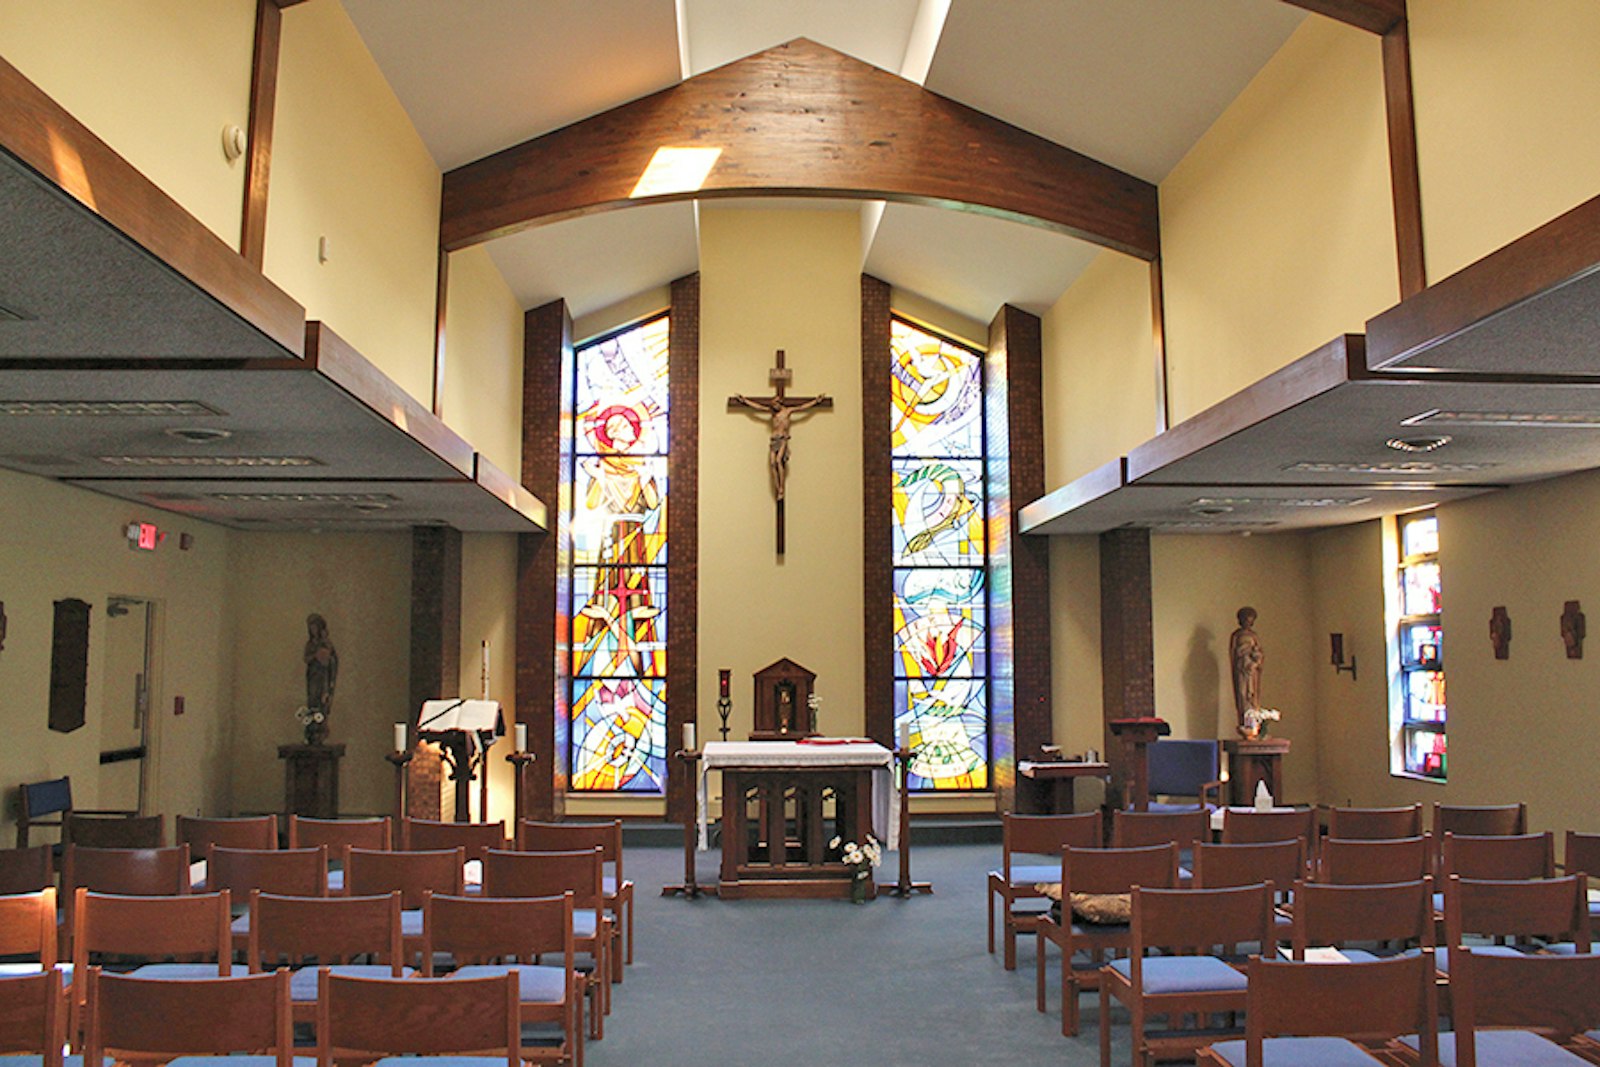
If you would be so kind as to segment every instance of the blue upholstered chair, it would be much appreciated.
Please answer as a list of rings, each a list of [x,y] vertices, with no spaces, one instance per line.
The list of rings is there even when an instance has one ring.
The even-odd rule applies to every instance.
[[[90,992],[84,1062],[95,1067],[122,1062],[167,1062],[180,1067],[316,1067],[314,1057],[294,1057],[287,973],[161,981],[106,973],[92,967],[86,979]]]
[[[320,1063],[373,1062],[382,1067],[521,1067],[523,1060],[521,1042],[519,976],[515,969],[494,977],[435,980],[365,978],[337,975],[321,970],[317,1024]],[[489,1050],[503,1050],[504,1054],[488,1055]]]
[[[1189,798],[1164,801],[1151,800],[1148,809],[1153,812],[1191,810],[1197,808],[1211,809],[1222,804],[1222,785],[1220,771],[1221,743],[1216,740],[1184,740],[1160,739],[1147,747],[1149,792],[1150,797]]]
[[[995,906],[997,897],[1001,906],[1004,966],[1008,971],[1016,968],[1016,937],[1033,929],[1039,915],[1048,909],[1048,903],[1038,885],[1055,883],[1059,877],[1062,847],[1094,848],[1103,843],[1103,820],[1099,810],[1071,815],[1020,815],[1008,812],[1002,815],[1002,858],[1000,868],[988,871],[988,952],[995,953]]]
[[[293,1015],[300,1022],[315,1018],[319,970],[309,964],[314,960],[324,970],[348,977],[407,977],[413,972],[403,965],[401,891],[365,896],[315,897],[274,895],[257,891],[250,893],[250,917],[247,954],[251,972],[292,966],[290,993]]]

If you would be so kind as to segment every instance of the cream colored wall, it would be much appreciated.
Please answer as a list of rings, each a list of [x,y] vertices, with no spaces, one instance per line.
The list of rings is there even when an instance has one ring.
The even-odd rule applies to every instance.
[[[1173,423],[1181,421],[1344,332],[1361,332],[1366,319],[1397,302],[1398,291],[1378,37],[1322,18],[1308,18],[1160,185],[1170,403]]]
[[[222,152],[222,130],[229,124],[247,128],[255,10],[254,0],[209,0],[201,5],[181,0],[73,0],[8,0],[0,5],[0,55],[232,247],[239,245],[244,185],[242,159],[229,163]]]
[[[701,213],[700,623],[700,736],[714,736],[717,668],[732,668],[734,679],[733,737],[745,736],[751,727],[752,673],[785,655],[818,673],[819,729],[839,736],[863,731],[861,450],[859,230],[855,211],[795,210],[707,207]],[[793,395],[829,394],[835,401],[833,410],[796,418],[787,491],[787,554],[774,556],[773,503],[767,468],[767,423],[755,417],[726,411],[726,398],[733,394],[770,395],[767,373],[781,347],[794,374]]]
[[[509,829],[515,820],[514,771],[504,758],[514,748],[515,679],[515,603],[512,593],[516,585],[517,540],[515,535],[478,533],[463,535],[460,694],[476,698],[482,694],[483,641],[489,642],[488,698],[500,702],[506,719],[507,737],[490,750],[490,820],[504,820]],[[472,806],[474,820],[482,821],[478,790],[474,788]]]
[[[1078,754],[1090,749],[1103,749],[1103,697],[1101,667],[1098,539],[1093,536],[1059,536],[1050,538],[1052,712],[1053,738],[1069,754]]]
[[[890,287],[891,306],[896,314],[939,332],[955,338],[981,350],[988,348],[989,325],[952,310],[908,290]]]
[[[6,744],[0,748],[0,788],[7,794],[0,815],[0,840],[11,842],[15,818],[13,790],[19,783],[71,775],[77,805],[98,807],[98,753],[104,709],[114,700],[120,712],[126,701],[104,691],[106,604],[112,594],[155,600],[159,629],[151,708],[154,718],[149,811],[167,814],[226,811],[228,796],[232,650],[227,575],[232,532],[22,474],[0,470],[0,512],[13,520],[0,526],[0,594],[9,623],[0,660],[0,717],[6,728]],[[91,604],[86,721],[84,727],[65,735],[47,729],[54,600],[77,598]],[[122,531],[135,520],[156,522],[170,535],[156,552],[134,551]],[[194,534],[193,549],[179,551],[178,534]],[[185,715],[173,715],[173,697],[185,697]],[[41,840],[53,840],[53,832],[41,832]]]
[[[323,614],[341,662],[330,721],[329,742],[348,746],[340,770],[340,809],[346,813],[387,813],[392,809],[393,771],[381,757],[392,750],[392,723],[410,718],[409,697],[410,584],[410,535],[406,532],[358,533],[237,533],[229,583],[237,634],[232,703],[236,718],[231,755],[233,809],[240,812],[283,810],[283,768],[275,753],[279,745],[304,740],[292,713],[305,702],[303,655],[307,614]]]
[[[503,471],[521,480],[521,413],[524,313],[485,248],[479,246],[450,254],[443,395],[443,419]]]
[[[1383,638],[1380,538],[1374,523],[1346,533],[1317,535],[1314,551],[1319,611],[1327,625],[1339,621],[1362,660],[1362,681],[1337,700],[1323,700],[1325,748],[1322,789],[1324,800],[1362,804],[1427,803],[1481,804],[1526,801],[1533,829],[1600,831],[1592,790],[1595,759],[1594,693],[1600,684],[1600,665],[1591,642],[1583,660],[1567,660],[1558,623],[1566,600],[1600,603],[1600,565],[1593,554],[1594,516],[1600,512],[1600,473],[1589,472],[1454,503],[1438,509],[1450,728],[1449,782],[1442,785],[1388,775],[1387,716],[1381,671],[1366,672],[1368,650],[1376,668],[1378,644]],[[1487,621],[1494,606],[1505,605],[1514,625],[1509,660],[1495,660],[1487,634]]]
[[[634,295],[607,307],[593,311],[574,320],[572,335],[575,344],[583,344],[599,336],[655,316],[668,308],[671,302],[671,286],[661,286]]]
[[[440,172],[337,0],[312,0],[284,11],[264,268],[267,276],[305,306],[308,318],[323,321],[405,390],[426,405],[432,401]],[[328,262],[319,262],[319,238],[328,241]]]
[[[1319,646],[1308,609],[1312,599],[1310,550],[1304,534],[1272,534],[1247,537],[1219,535],[1156,535],[1151,538],[1153,631],[1155,654],[1155,700],[1157,713],[1172,724],[1174,737],[1236,737],[1228,643],[1240,606],[1252,606],[1260,613],[1256,628],[1265,652],[1261,690],[1262,706],[1280,709],[1284,719],[1269,726],[1269,734],[1296,742],[1284,765],[1285,791],[1288,800],[1301,804],[1315,799],[1318,787],[1317,709],[1313,674]]]
[[[1045,460],[1046,488],[1055,489],[1123,454],[1155,434],[1157,427],[1156,372],[1152,326],[1149,264],[1131,257],[1108,251],[1099,254],[1042,318],[1044,424],[1047,429]]]
[[[1600,192],[1600,63],[1600,6],[1589,0],[1543,0],[1536,4],[1517,4],[1499,0],[1411,0],[1409,7],[1417,131],[1429,279],[1438,280]]]

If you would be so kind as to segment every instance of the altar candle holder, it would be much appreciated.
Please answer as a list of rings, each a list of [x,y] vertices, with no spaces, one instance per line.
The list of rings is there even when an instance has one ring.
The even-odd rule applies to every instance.
[[[406,798],[408,774],[408,766],[414,757],[413,749],[407,748],[403,750],[396,749],[384,757],[395,767],[395,780],[393,798],[394,816],[397,822],[406,816]],[[396,725],[395,740],[399,741],[401,737],[400,724]]]
[[[719,669],[719,696],[717,707],[720,723],[719,729],[721,740],[727,741],[730,732],[728,724],[731,711],[730,683],[731,679],[731,669]]]
[[[525,799],[527,792],[527,775],[529,768],[536,758],[535,754],[521,750],[527,741],[524,734],[516,746],[517,750],[504,756],[506,762],[512,764],[514,777],[514,826],[519,830],[521,821],[525,816]],[[519,730],[523,729],[522,724],[518,724]]]

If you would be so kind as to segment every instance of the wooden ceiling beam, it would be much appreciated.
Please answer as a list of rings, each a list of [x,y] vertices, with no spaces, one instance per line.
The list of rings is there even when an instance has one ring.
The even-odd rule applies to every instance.
[[[1406,0],[1285,0],[1288,4],[1316,13],[1376,34],[1385,34],[1406,18]]]
[[[452,251],[543,223],[639,204],[700,199],[763,196],[877,199],[958,209],[1038,225],[1151,261],[1160,254],[1156,186],[809,40],[799,39],[686,80],[677,85],[447,172],[443,181],[441,244]],[[721,155],[699,188],[631,198],[635,186],[659,147],[721,148]]]

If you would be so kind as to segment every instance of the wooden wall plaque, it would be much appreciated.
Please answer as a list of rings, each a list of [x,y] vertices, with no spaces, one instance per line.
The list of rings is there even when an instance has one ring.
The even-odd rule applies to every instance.
[[[54,622],[49,697],[49,729],[59,732],[70,732],[85,725],[90,612],[92,607],[86,602],[74,598],[54,602]]]

